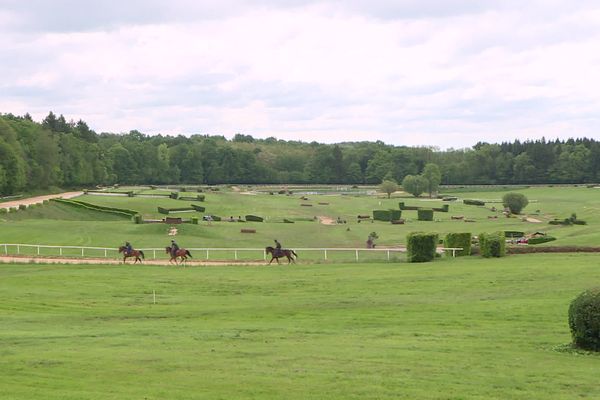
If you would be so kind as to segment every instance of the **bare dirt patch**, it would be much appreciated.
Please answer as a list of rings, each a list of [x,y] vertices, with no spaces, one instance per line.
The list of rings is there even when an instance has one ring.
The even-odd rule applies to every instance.
[[[8,256],[2,255],[0,258],[0,263],[22,263],[45,264],[83,264],[106,265],[113,265],[134,266],[133,260],[129,260],[123,264],[123,259],[97,258],[76,258],[54,257],[17,256]],[[228,261],[188,261],[184,264],[177,264],[181,266],[226,266],[230,265],[241,266],[255,266],[266,265],[267,261],[239,261],[232,260]],[[134,265],[176,266],[177,265],[166,260],[144,260],[142,264],[138,263]]]
[[[325,216],[318,216],[319,222],[322,224],[328,225],[332,225],[336,224],[336,220],[332,218]]]
[[[542,221],[538,219],[530,217],[526,217],[525,219],[527,222],[536,223],[542,223]]]

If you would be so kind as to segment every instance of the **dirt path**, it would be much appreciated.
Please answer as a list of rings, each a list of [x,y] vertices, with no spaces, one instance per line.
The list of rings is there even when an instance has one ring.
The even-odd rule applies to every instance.
[[[124,265],[133,266],[133,260],[129,260],[124,264],[122,259],[100,258],[75,258],[53,257],[17,256],[6,256],[2,255],[0,258],[0,264],[2,263],[55,264],[83,264],[106,265]],[[237,266],[257,266],[266,265],[267,261],[187,261],[185,266],[228,266],[232,265]],[[143,265],[172,266],[176,265],[165,260],[144,260]]]
[[[76,192],[68,192],[57,194],[41,196],[27,198],[11,201],[0,203],[0,208],[4,208],[17,207],[20,205],[26,205],[37,204],[41,203],[45,200],[56,198],[61,198],[68,199],[82,195],[83,193],[81,190]]]
[[[330,225],[332,225],[336,224],[336,221],[332,218],[325,216],[318,216],[318,219],[321,224]]]

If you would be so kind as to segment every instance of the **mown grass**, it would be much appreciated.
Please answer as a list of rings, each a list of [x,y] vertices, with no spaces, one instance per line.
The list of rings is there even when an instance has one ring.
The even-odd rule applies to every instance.
[[[598,283],[599,260],[593,255],[531,255],[489,260],[475,258],[438,261],[423,265],[404,264],[303,265],[296,267],[247,267],[171,268],[144,266],[0,265],[0,399],[214,399],[251,398],[262,399],[547,399],[599,398],[597,375],[600,358],[596,355],[567,351],[570,340],[567,322],[568,303],[582,290]],[[158,301],[153,305],[153,290]]]

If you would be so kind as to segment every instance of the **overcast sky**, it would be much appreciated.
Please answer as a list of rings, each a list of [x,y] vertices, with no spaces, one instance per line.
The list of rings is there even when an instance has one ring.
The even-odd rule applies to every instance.
[[[233,0],[205,1],[187,0],[0,0],[0,113],[29,114],[39,121],[51,110],[73,120],[84,119],[96,132],[127,132],[134,129],[150,134],[219,134],[231,137],[238,132],[262,138],[273,136],[281,139],[326,142],[381,140],[390,144],[463,148],[481,141],[496,142],[519,139],[584,137],[600,138],[600,1],[373,0],[367,1]]]

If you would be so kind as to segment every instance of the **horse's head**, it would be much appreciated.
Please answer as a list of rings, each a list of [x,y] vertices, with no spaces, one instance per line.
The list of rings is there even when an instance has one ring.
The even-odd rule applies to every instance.
[[[167,254],[171,253],[171,247],[169,246],[168,245],[165,249],[165,251]]]
[[[121,253],[125,251],[125,246],[120,246],[118,249],[119,253]]]
[[[274,248],[270,246],[268,246],[265,248],[265,252],[268,253],[269,253],[273,254]]]

